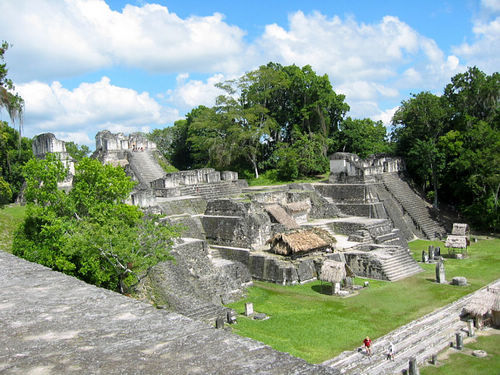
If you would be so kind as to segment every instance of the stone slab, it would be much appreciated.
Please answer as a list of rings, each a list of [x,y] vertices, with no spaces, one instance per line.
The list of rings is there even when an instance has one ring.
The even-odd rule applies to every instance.
[[[0,367],[0,373],[5,374],[229,374],[336,374],[334,370],[311,364],[285,353],[278,352],[257,341],[237,336],[175,313],[169,313],[128,297],[91,285],[36,264],[25,261],[7,253],[0,251]]]

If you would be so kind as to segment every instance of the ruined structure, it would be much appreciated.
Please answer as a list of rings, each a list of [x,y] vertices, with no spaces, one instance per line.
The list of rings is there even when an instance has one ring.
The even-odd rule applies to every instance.
[[[32,149],[33,153],[36,158],[44,158],[49,153],[53,154],[63,163],[64,167],[68,169],[68,175],[66,179],[58,184],[59,188],[67,191],[71,189],[72,181],[75,171],[74,164],[74,160],[68,152],[67,153],[65,142],[56,138],[54,134],[50,133],[44,133],[34,137],[32,143]]]
[[[436,220],[437,214],[430,205],[426,203],[408,183],[404,175],[405,168],[404,163],[400,158],[384,157],[372,157],[362,160],[357,155],[346,153],[335,153],[330,158],[330,174],[329,183],[320,188],[323,195],[330,197],[335,204],[346,214],[374,218],[390,219],[395,228],[399,229],[405,239],[410,240],[415,237],[431,239],[438,239],[443,238],[446,232],[441,224]]]
[[[311,184],[294,184],[265,188],[250,188],[232,171],[219,172],[211,168],[165,173],[160,165],[162,161],[155,144],[139,133],[127,136],[103,131],[96,135],[96,150],[93,156],[106,163],[123,166],[131,177],[138,182],[131,196],[130,203],[152,212],[161,214],[169,223],[184,225],[183,237],[173,250],[178,262],[161,264],[156,267],[148,280],[141,285],[141,294],[157,304],[191,316],[209,319],[224,313],[221,302],[225,303],[240,298],[245,286],[255,279],[284,284],[302,283],[318,279],[323,263],[328,260],[344,263],[358,276],[388,280],[397,280],[422,270],[409,254],[406,241],[416,236],[434,238],[440,233],[441,228],[432,220],[426,205],[401,177],[405,165],[400,159],[383,157],[363,160],[352,154],[340,153],[332,155],[330,162],[331,175],[328,182]],[[311,253],[289,256],[271,251],[269,239],[290,240],[294,232],[311,233],[324,231],[337,240],[326,245],[319,240]],[[52,145],[48,141],[44,149],[56,150],[58,144],[54,136]]]

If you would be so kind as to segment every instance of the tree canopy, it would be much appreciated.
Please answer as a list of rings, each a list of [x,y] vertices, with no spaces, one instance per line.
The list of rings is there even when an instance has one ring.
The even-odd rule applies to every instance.
[[[498,230],[500,223],[498,204],[500,184],[500,76],[498,72],[488,75],[473,66],[464,73],[457,74],[445,88],[443,96],[437,96],[427,92],[422,92],[403,102],[393,117],[394,128],[392,135],[398,154],[404,156],[411,176],[426,190],[431,187],[435,205],[438,201],[438,192],[446,202],[455,206],[474,224],[479,228]]]
[[[344,101],[345,97],[334,92],[327,75],[319,76],[310,67],[284,66],[274,63],[269,63],[236,79],[217,84],[224,94],[219,96],[214,107],[199,106],[191,111],[184,120],[176,122],[170,130],[157,131],[153,136],[168,159],[179,169],[185,169],[209,166],[219,169],[233,169],[241,172],[250,171],[257,177],[261,171],[278,169],[281,177],[287,179],[323,173],[328,169],[327,157],[328,153],[334,151],[334,137],[349,107]],[[290,170],[288,161],[299,157],[301,166],[294,170]],[[304,154],[304,146],[308,154]]]
[[[4,121],[0,121],[0,205],[15,201],[20,194],[24,180],[22,169],[25,162],[29,160],[32,156],[31,140],[24,137],[20,137],[18,131],[10,126]]]
[[[124,203],[134,184],[121,168],[101,164],[98,160],[85,158],[76,164],[72,190],[68,193],[58,189],[56,184],[66,178],[67,172],[62,163],[53,154],[48,154],[46,159],[32,159],[26,163],[24,170],[26,181],[25,197],[28,204],[26,219],[16,233],[13,244],[13,254],[80,278],[90,283],[124,293],[128,291],[157,263],[171,258],[169,252],[175,237],[179,235],[179,228],[171,227],[160,221],[158,217],[145,215],[135,206],[131,206]]]
[[[21,137],[24,109],[24,101],[18,94],[14,92],[15,88],[11,79],[7,78],[8,71],[4,56],[10,45],[5,41],[3,41],[0,46],[0,109],[5,109],[8,113],[13,123],[17,120],[18,122],[18,128],[19,134]]]

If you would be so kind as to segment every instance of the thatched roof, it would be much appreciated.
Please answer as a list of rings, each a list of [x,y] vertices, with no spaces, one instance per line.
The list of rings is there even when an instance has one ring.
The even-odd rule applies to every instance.
[[[466,236],[458,235],[448,235],[445,244],[446,247],[451,248],[458,248],[463,249],[467,247],[467,240]]]
[[[321,268],[320,280],[333,283],[337,282],[341,282],[346,276],[345,263],[332,260],[325,260]]]
[[[282,207],[277,204],[271,204],[264,207],[267,212],[279,223],[284,225],[288,229],[294,229],[299,228],[299,226],[292,216],[290,216]]]
[[[486,314],[490,311],[500,311],[500,294],[498,290],[485,290],[474,297],[462,310],[466,313],[475,316],[482,316]]]
[[[267,242],[271,244],[271,248],[275,253],[283,255],[288,255],[308,252],[316,250],[322,250],[333,246],[335,239],[327,232],[321,229],[315,228],[316,229],[302,230],[291,233],[281,233],[277,234],[269,240]]]
[[[469,234],[469,228],[467,224],[463,223],[454,223],[453,226],[452,231],[452,235],[454,235],[465,236]]]
[[[308,210],[312,207],[308,201],[301,201],[299,202],[291,202],[284,205],[284,206],[288,212],[293,213],[303,212]]]

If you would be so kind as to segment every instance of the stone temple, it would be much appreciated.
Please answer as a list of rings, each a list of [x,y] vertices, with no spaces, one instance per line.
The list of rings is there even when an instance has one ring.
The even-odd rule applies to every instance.
[[[103,131],[96,134],[96,150],[92,156],[103,162],[122,166],[137,184],[130,196],[130,203],[140,207],[144,210],[160,214],[170,223],[183,224],[186,228],[172,252],[176,259],[176,263],[168,262],[157,265],[139,289],[142,297],[162,307],[196,319],[212,321],[228,312],[223,304],[239,299],[254,279],[287,285],[317,280],[325,260],[329,259],[345,263],[356,276],[393,281],[410,276],[423,270],[410,255],[407,242],[416,237],[430,239],[441,238],[446,233],[429,205],[415,192],[404,177],[405,166],[401,159],[382,156],[363,159],[348,153],[335,153],[330,158],[330,176],[328,181],[265,187],[250,187],[233,171],[217,171],[211,168],[165,173],[161,166],[164,161],[153,143],[139,132],[128,136]],[[319,229],[327,232],[337,240],[333,246],[290,257],[271,252],[269,240],[278,234]],[[63,143],[50,134],[41,134],[34,139],[33,149],[36,156],[41,157],[48,152],[56,152],[69,167],[72,163]]]

